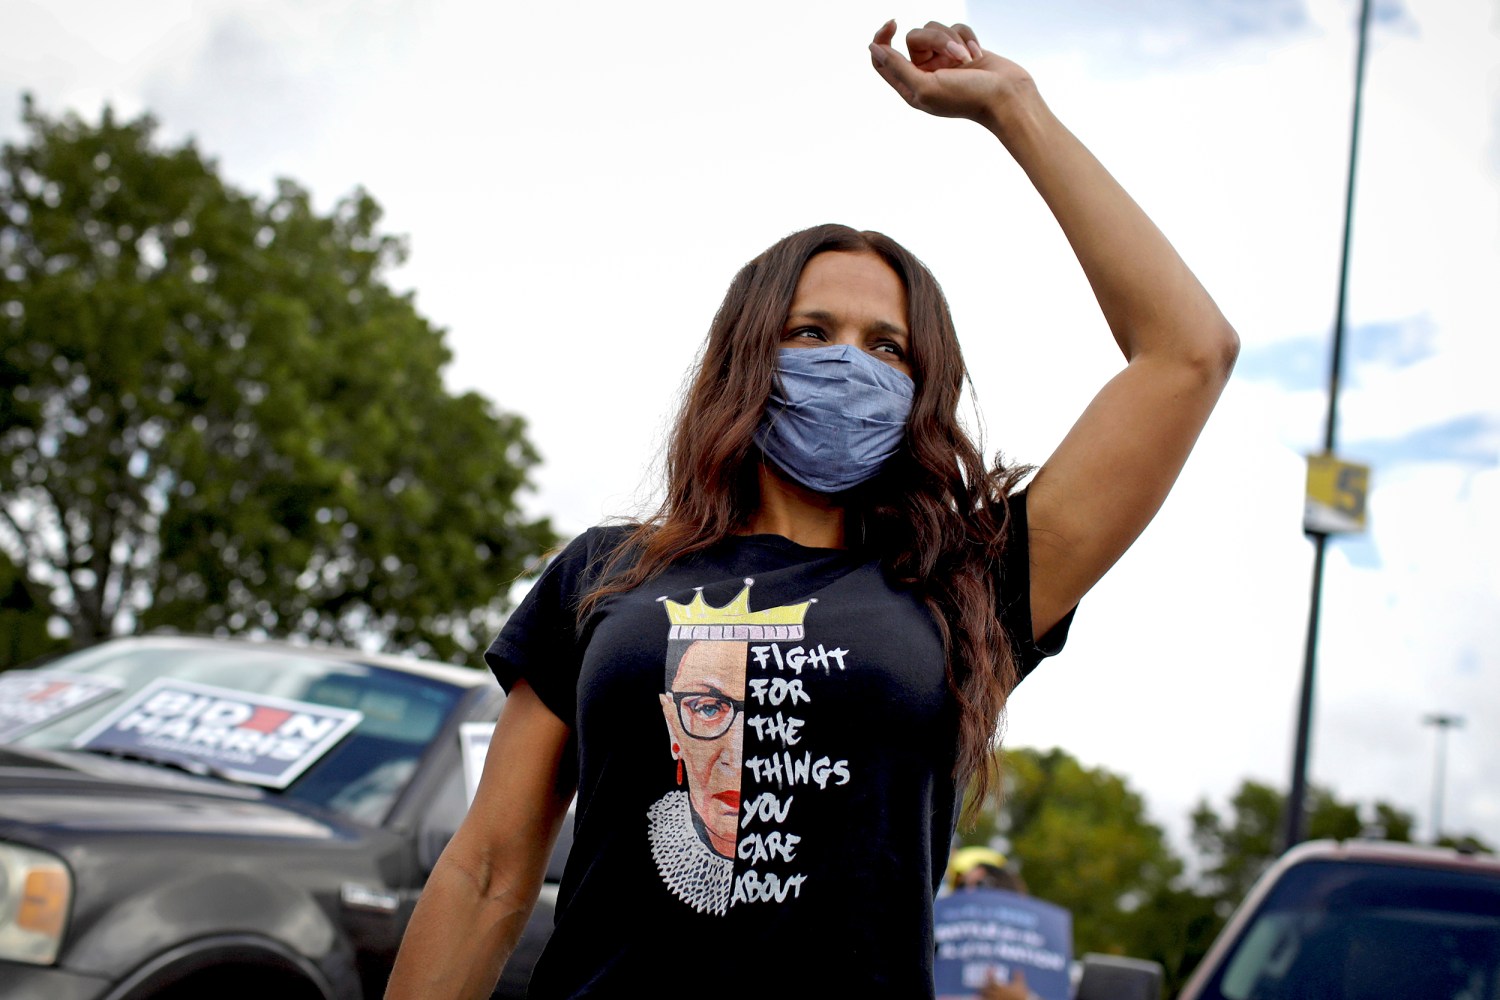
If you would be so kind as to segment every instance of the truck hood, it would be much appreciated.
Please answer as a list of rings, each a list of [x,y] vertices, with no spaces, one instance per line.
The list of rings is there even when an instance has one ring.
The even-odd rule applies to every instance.
[[[260,789],[196,777],[149,764],[117,761],[69,751],[44,751],[5,747],[0,748],[0,838],[50,843],[112,835],[190,834],[314,840],[347,839],[351,831],[287,806]]]

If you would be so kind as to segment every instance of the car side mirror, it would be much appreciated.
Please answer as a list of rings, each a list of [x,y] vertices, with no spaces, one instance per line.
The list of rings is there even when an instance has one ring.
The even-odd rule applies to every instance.
[[[1082,972],[1074,1000],[1161,1000],[1164,978],[1163,968],[1158,962],[1094,953],[1088,953],[1082,959]]]

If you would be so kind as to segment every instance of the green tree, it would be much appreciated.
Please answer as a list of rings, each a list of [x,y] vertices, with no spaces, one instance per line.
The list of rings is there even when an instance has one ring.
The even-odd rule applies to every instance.
[[[51,616],[51,609],[46,597],[4,553],[0,551],[0,670],[19,665],[56,650],[61,645],[48,633],[48,621]]]
[[[1413,842],[1415,820],[1412,815],[1385,802],[1376,802],[1374,806],[1374,826],[1380,833],[1382,839],[1399,842]]]
[[[1189,885],[1177,884],[1159,888],[1148,896],[1135,914],[1137,942],[1129,954],[1161,963],[1164,971],[1166,996],[1175,996],[1205,956],[1223,926],[1214,906],[1214,901]]]
[[[1477,853],[1492,854],[1496,853],[1495,847],[1472,833],[1459,836],[1445,835],[1438,839],[1437,846],[1452,848],[1469,853]]]
[[[447,393],[440,375],[450,356],[442,337],[385,278],[406,253],[402,240],[379,232],[380,207],[359,189],[322,216],[297,184],[284,180],[267,200],[228,186],[192,144],[162,146],[149,116],[122,123],[107,109],[98,124],[43,115],[27,100],[22,113],[30,137],[0,153],[0,548],[44,588],[78,644],[123,631],[165,626],[188,631],[296,636],[343,643],[360,640],[450,659],[472,652],[500,620],[508,586],[555,537],[546,521],[525,518],[517,503],[536,458],[519,417],[499,413],[479,395]]]
[[[1192,813],[1192,840],[1200,856],[1202,881],[1221,918],[1227,917],[1247,893],[1255,881],[1279,855],[1286,795],[1270,786],[1246,778],[1230,798],[1228,817],[1221,817],[1204,799]],[[1414,821],[1410,814],[1386,802],[1377,802],[1366,811],[1356,803],[1341,801],[1329,790],[1315,786],[1309,790],[1308,839],[1351,839],[1360,837],[1410,842]]]
[[[1227,819],[1220,817],[1206,800],[1200,801],[1191,816],[1193,843],[1201,858],[1203,885],[1218,905],[1220,918],[1224,918],[1277,855],[1284,796],[1271,786],[1246,779],[1229,800],[1230,813]]]
[[[1089,768],[1062,750],[1007,749],[1004,755],[1004,801],[999,810],[987,808],[963,838],[966,843],[997,843],[1018,866],[1032,894],[1069,909],[1072,915],[1076,951],[1123,954],[1160,961],[1166,969],[1170,988],[1180,985],[1179,971],[1194,965],[1212,936],[1204,920],[1211,906],[1182,881],[1183,865],[1159,827],[1149,819],[1143,800],[1122,777],[1101,768]]]

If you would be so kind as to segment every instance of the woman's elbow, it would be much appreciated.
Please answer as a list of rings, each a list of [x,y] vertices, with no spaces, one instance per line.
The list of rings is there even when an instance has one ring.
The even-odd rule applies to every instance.
[[[1234,328],[1220,316],[1216,322],[1205,324],[1182,353],[1181,360],[1194,372],[1194,381],[1217,391],[1227,383],[1239,355],[1240,339]]]
[[[1221,381],[1227,381],[1236,363],[1240,350],[1240,339],[1238,333],[1227,320],[1221,318],[1220,322],[1210,336],[1211,346],[1210,350],[1211,358],[1210,362]]]

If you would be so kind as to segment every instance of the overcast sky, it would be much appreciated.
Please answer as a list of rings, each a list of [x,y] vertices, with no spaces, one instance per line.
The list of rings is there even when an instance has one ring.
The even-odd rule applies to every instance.
[[[394,278],[449,335],[452,383],[523,415],[544,458],[529,505],[569,534],[650,499],[653,465],[684,374],[733,271],[783,233],[828,220],[887,231],[927,261],[949,293],[975,385],[986,446],[1040,464],[1120,360],[1068,247],[1024,177],[987,133],[968,123],[930,119],[908,109],[870,70],[866,44],[881,21],[968,20],[984,44],[1029,68],[1052,106],[1163,227],[1242,335],[1240,368],[1175,492],[1149,531],[1083,603],[1067,651],[1028,680],[1011,700],[1009,743],[1054,746],[1126,775],[1179,838],[1197,798],[1223,799],[1244,776],[1286,785],[1307,615],[1312,549],[1300,531],[1305,454],[1321,441],[1349,136],[1357,6],[1354,0],[932,2],[479,4],[442,0],[153,0],[147,3],[0,0],[0,138],[16,140],[22,90],[48,113],[152,112],[169,142],[192,136],[238,186],[265,194],[279,175],[308,185],[322,208],[362,184],[385,206],[387,230],[410,235],[412,259]],[[1375,466],[1369,534],[1330,546],[1310,773],[1345,797],[1388,799],[1430,822],[1435,737],[1422,715],[1457,711],[1467,724],[1451,736],[1445,827],[1500,839],[1500,406],[1496,291],[1500,282],[1500,8],[1494,0],[1380,0],[1371,37],[1355,221],[1340,451]]]

